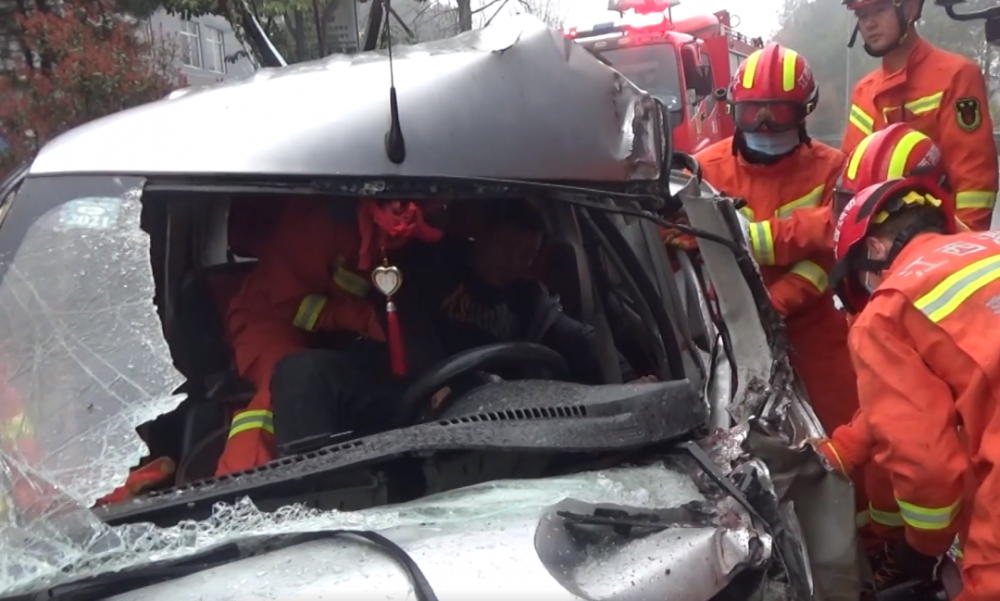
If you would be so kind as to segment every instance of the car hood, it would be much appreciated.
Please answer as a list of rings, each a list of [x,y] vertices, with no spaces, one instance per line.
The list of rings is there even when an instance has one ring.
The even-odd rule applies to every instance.
[[[243,533],[311,531],[349,527],[376,529],[402,547],[420,567],[440,600],[466,601],[472,593],[479,598],[509,599],[518,593],[546,599],[708,600],[721,590],[742,567],[766,561],[770,552],[770,536],[758,532],[740,506],[699,481],[698,469],[679,460],[669,465],[623,468],[541,480],[513,480],[480,485],[437,495],[414,503],[347,514],[288,508],[271,515],[259,513],[248,502],[237,505],[226,518],[227,539],[233,536],[232,518],[243,524]],[[406,573],[390,558],[366,543],[337,539],[306,543],[226,565],[115,597],[119,601],[180,601],[186,599],[255,599],[310,600],[337,597],[364,599],[405,599],[414,593]],[[605,527],[587,526],[599,535],[582,542],[561,512],[590,515],[597,507],[658,514],[669,527],[644,537],[621,538]],[[186,532],[183,524],[173,529],[177,536],[214,536],[209,532]]]

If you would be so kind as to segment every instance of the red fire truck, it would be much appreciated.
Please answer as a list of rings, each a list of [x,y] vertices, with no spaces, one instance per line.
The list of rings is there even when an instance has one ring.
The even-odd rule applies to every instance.
[[[761,38],[752,40],[732,30],[729,11],[674,20],[670,11],[681,0],[610,0],[609,9],[620,12],[621,19],[585,27],[566,27],[563,34],[597,54],[637,85],[659,98],[670,111],[675,150],[692,153],[734,133],[733,122],[716,95],[717,90],[727,87],[736,68],[754,50],[763,46]]]

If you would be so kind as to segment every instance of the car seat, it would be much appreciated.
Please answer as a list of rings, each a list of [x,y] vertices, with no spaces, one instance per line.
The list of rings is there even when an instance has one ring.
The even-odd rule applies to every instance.
[[[231,199],[224,217],[226,243],[221,263],[210,263],[220,257],[206,259],[205,266],[196,268],[185,276],[178,293],[176,315],[178,335],[178,367],[188,380],[187,391],[192,405],[186,413],[181,445],[181,466],[178,471],[178,479],[191,480],[193,476],[207,476],[212,474],[187,474],[190,464],[200,464],[194,456],[205,456],[216,451],[205,447],[219,429],[226,427],[233,413],[251,399],[254,390],[250,384],[238,376],[233,365],[232,350],[225,334],[224,322],[230,301],[238,293],[256,261],[261,242],[268,237],[286,204],[272,196],[244,196]]]

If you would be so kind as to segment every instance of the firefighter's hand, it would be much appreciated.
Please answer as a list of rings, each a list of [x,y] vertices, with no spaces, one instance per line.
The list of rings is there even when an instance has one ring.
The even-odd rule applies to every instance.
[[[677,248],[688,250],[694,250],[698,247],[696,238],[677,229],[661,226],[660,231],[661,238],[665,244]],[[672,221],[682,225],[689,225],[687,218],[682,216],[673,218]]]
[[[848,467],[843,462],[832,441],[827,438],[818,438],[807,441],[820,458],[821,462],[828,471],[835,472],[846,476],[848,472]]]
[[[446,386],[437,391],[431,398],[431,408],[436,411],[447,401],[450,396],[452,391],[450,387]]]

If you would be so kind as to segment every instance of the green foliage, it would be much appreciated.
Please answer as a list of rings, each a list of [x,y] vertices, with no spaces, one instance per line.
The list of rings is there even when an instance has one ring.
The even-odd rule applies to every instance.
[[[799,51],[810,63],[820,87],[820,102],[809,122],[810,133],[815,137],[840,139],[845,127],[850,93],[857,81],[866,74],[879,66],[879,61],[868,56],[862,48],[863,43],[859,36],[855,48],[848,50],[847,45],[856,23],[855,16],[836,0],[785,0],[775,41]],[[926,0],[923,18],[918,25],[919,34],[935,45],[966,56],[978,62],[987,74],[988,84],[992,90],[1000,73],[1000,64],[990,53],[985,41],[981,22],[963,23],[950,20],[942,9],[934,6],[933,0]],[[962,13],[996,5],[996,0],[970,0],[963,5]]]

